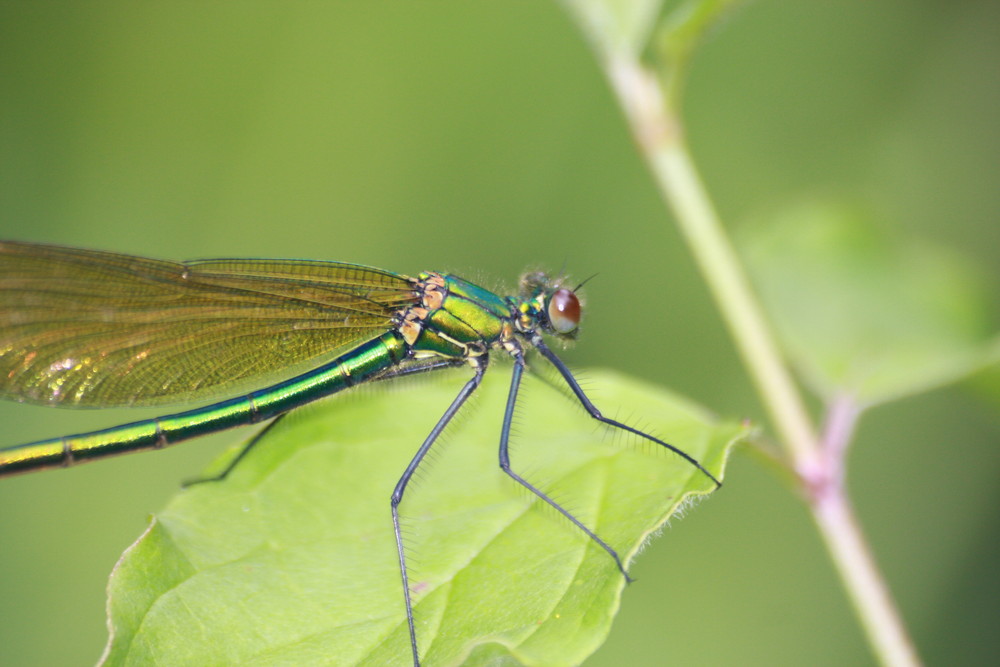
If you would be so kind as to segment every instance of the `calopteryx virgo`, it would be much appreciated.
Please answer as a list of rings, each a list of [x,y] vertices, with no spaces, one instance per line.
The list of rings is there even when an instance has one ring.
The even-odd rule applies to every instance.
[[[104,429],[0,449],[0,476],[71,465],[127,452],[159,448],[226,428],[278,419],[296,407],[362,383],[452,367],[468,366],[473,373],[424,440],[397,482],[390,502],[414,666],[420,661],[399,511],[408,483],[443,430],[479,386],[493,352],[509,355],[515,362],[498,445],[501,470],[565,517],[612,557],[620,571],[628,577],[618,553],[566,509],[512,469],[507,445],[527,352],[534,349],[551,363],[592,418],[673,451],[717,484],[721,484],[697,460],[671,444],[604,415],[592,403],[567,367],[546,344],[543,334],[565,339],[575,337],[583,313],[579,297],[563,278],[532,271],[522,276],[517,296],[501,296],[456,276],[428,271],[414,278],[370,267],[344,263],[297,260],[221,259],[180,263],[50,245],[0,241],[0,398],[61,407],[143,406],[236,396],[204,407]],[[236,465],[240,454],[220,477]],[[259,440],[259,433],[241,453]]]

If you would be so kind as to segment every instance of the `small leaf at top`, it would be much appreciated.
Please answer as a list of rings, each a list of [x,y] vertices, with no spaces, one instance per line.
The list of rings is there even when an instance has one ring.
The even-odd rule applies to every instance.
[[[661,11],[663,0],[562,0],[568,11],[576,19],[587,38],[590,39],[601,55],[610,55],[638,57],[645,48]]]
[[[292,414],[270,431],[224,481],[201,484],[181,492],[122,557],[109,580],[109,639],[104,665],[408,665],[410,650],[388,500],[397,479],[464,379],[445,373],[445,379],[395,382],[379,389],[337,396]],[[571,524],[507,478],[497,466],[498,437],[507,388],[503,366],[488,373],[479,394],[444,435],[408,490],[401,507],[421,654],[425,665],[481,664],[486,657],[544,666],[579,664],[606,639],[625,581],[608,555]],[[563,503],[630,561],[642,543],[685,501],[713,490],[714,484],[685,461],[655,445],[599,427],[572,400],[545,383],[529,379],[517,413],[511,451],[514,468]],[[624,405],[629,412],[620,416],[686,450],[720,478],[730,446],[748,435],[746,426],[718,422],[700,408],[656,388],[606,371],[591,371],[582,377],[597,404],[612,416]]]

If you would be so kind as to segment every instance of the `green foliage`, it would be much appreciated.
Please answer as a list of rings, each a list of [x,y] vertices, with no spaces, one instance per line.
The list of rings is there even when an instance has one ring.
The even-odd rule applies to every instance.
[[[637,55],[642,51],[649,37],[651,29],[661,9],[664,0],[563,0],[564,5],[580,24],[583,31],[594,43],[600,53],[628,55]]]
[[[996,324],[990,321],[990,300],[979,276],[966,259],[930,243],[896,237],[855,207],[825,202],[811,202],[792,207],[744,232],[741,245],[763,299],[798,370],[815,392],[827,399],[844,392],[867,404],[881,403],[920,392],[959,379],[989,363]]]
[[[339,397],[293,414],[270,431],[225,481],[193,486],[176,497],[116,566],[109,587],[110,641],[103,665],[304,664],[406,664],[409,645],[389,510],[389,494],[410,457],[456,392],[459,379],[453,374],[450,381],[403,382],[406,386]],[[409,489],[402,506],[420,646],[427,665],[480,664],[487,655],[537,665],[578,664],[606,638],[625,582],[608,555],[576,529],[501,473],[496,458],[501,412],[507,389],[503,370],[489,373],[473,407],[445,434],[439,450]],[[562,502],[630,561],[644,541],[690,498],[711,491],[714,484],[681,459],[651,444],[608,433],[547,382],[527,381],[511,451],[515,468]],[[606,371],[583,374],[597,403],[613,414],[616,406],[628,406],[628,419],[684,448],[720,477],[730,446],[747,436],[747,426],[716,422],[706,411],[658,389]]]
[[[582,277],[592,273],[584,338],[567,358],[583,364],[604,363],[687,391],[722,414],[764,418],[710,299],[663,207],[573,21],[551,3],[211,3],[192,15],[190,4],[113,2],[98,3],[4,3],[0,8],[0,144],[2,235],[176,259],[228,256],[289,257],[355,261],[410,273],[432,268],[510,284],[523,267],[561,267]],[[920,233],[974,256],[997,277],[1000,127],[996,120],[999,2],[946,3],[752,3],[698,42],[683,104],[685,133],[725,224],[814,190],[861,191],[882,211],[892,212],[898,236]],[[872,662],[806,512],[757,467],[743,460],[720,493],[641,559],[608,642],[586,665],[743,664],[863,664]],[[852,500],[927,664],[988,664],[1000,649],[996,576],[1000,374],[995,367],[969,396],[968,384],[903,401],[863,417],[849,472]],[[0,665],[67,665],[93,661],[106,639],[103,592],[109,568],[140,531],[151,508],[161,508],[215,447],[243,436],[225,433],[169,449],[0,482]],[[1,446],[114,425],[157,413],[49,410],[5,402],[0,406]],[[662,3],[660,27],[625,32],[672,57],[660,37],[676,38],[672,0]],[[468,443],[452,439],[433,475]],[[939,501],[926,502],[942,479],[956,479]],[[468,421],[499,419],[483,402]],[[384,526],[388,502],[385,488],[374,502]],[[406,502],[419,502],[433,484],[420,482]],[[548,532],[570,531],[544,511]],[[495,475],[495,442],[481,477]],[[419,543],[417,557],[432,557],[436,548]]]
[[[579,23],[583,31],[601,54],[631,57],[639,56],[647,47],[654,34],[663,56],[671,60],[686,60],[694,46],[724,13],[745,0],[686,0],[682,2],[667,3],[662,0],[563,0],[563,4]]]

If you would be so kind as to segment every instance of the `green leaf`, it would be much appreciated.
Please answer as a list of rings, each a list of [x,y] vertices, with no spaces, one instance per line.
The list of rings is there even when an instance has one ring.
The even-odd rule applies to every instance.
[[[684,63],[699,42],[728,14],[740,5],[745,4],[746,0],[689,0],[674,8],[661,22],[657,29],[656,41],[662,57],[667,63]]]
[[[690,0],[672,5],[663,17],[665,0],[562,0],[568,12],[578,23],[584,33],[602,56],[613,56],[637,59],[648,46],[655,33],[660,48],[670,55],[689,54],[697,42],[733,7],[741,4],[746,0]]]
[[[611,55],[637,57],[645,47],[661,10],[663,0],[562,0],[568,11],[576,19],[584,33],[602,55]]]
[[[403,469],[467,375],[446,374],[443,380],[404,381],[342,395],[299,410],[275,426],[223,482],[199,484],[180,493],[120,560],[109,581],[109,643],[103,665],[294,665],[313,664],[408,665],[410,652],[389,504],[390,495]],[[578,664],[605,640],[625,582],[609,556],[576,528],[505,476],[497,466],[498,437],[508,378],[502,367],[487,374],[480,393],[447,431],[407,491],[402,507],[420,649],[426,665],[482,664],[487,658],[546,666]],[[514,468],[558,499],[629,560],[679,505],[714,488],[707,478],[677,456],[634,437],[619,437],[590,419],[575,402],[549,384],[528,377],[516,417],[511,453]],[[705,410],[658,389],[610,372],[594,371],[582,375],[592,398],[611,415],[627,405],[623,419],[663,436],[695,457],[720,478],[730,446],[747,436],[748,426],[716,422]]]
[[[737,6],[744,4],[745,0],[689,0],[675,7],[660,21],[653,39],[656,59],[655,68],[659,75],[664,91],[666,105],[675,110],[680,108],[679,100],[681,88],[690,68],[691,61],[696,49],[711,31]]]
[[[867,404],[885,402],[957,380],[990,362],[996,337],[987,288],[968,260],[942,247],[915,239],[897,237],[883,230],[867,214],[843,204],[816,201],[793,207],[762,224],[751,226],[741,237],[741,245],[752,275],[788,353],[805,381],[827,401],[844,392]]]

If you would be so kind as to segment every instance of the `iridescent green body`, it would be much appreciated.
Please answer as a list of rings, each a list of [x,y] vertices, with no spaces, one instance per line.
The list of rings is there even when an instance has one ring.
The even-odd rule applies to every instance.
[[[60,467],[123,453],[158,448],[225,429],[267,420],[311,401],[316,397],[332,394],[372,377],[398,361],[402,356],[405,345],[397,332],[390,332],[367,343],[312,372],[263,390],[201,408],[88,433],[67,436],[0,450],[0,475],[19,473],[43,468]]]
[[[409,284],[413,305],[394,311],[386,321],[387,331],[312,370],[263,389],[204,407],[97,431],[45,440],[0,450],[0,476],[46,468],[61,467],[123,453],[158,448],[228,428],[269,420],[304,404],[386,374],[402,364],[416,364],[429,359],[460,362],[483,354],[512,332],[509,323],[514,303],[458,277],[426,272],[417,279],[397,276]],[[62,372],[73,368],[68,357],[48,363],[49,380],[32,379],[34,401],[60,405]],[[3,367],[17,366],[6,357],[17,353],[17,349],[7,344],[0,352]],[[339,265],[357,271],[368,271],[367,266]],[[21,351],[21,358],[34,353]],[[86,395],[86,386],[77,391]],[[47,395],[47,401],[37,399]]]
[[[626,571],[616,551],[559,504],[512,469],[507,447],[527,350],[536,350],[556,368],[583,407],[596,420],[646,439],[672,451],[719,484],[695,459],[664,441],[601,414],[560,359],[547,347],[542,335],[573,338],[581,317],[581,305],[574,290],[540,272],[523,275],[518,295],[504,297],[455,276],[430,272],[415,278],[354,264],[292,260],[215,260],[175,263],[104,252],[16,242],[0,242],[0,398],[63,407],[101,407],[162,404],[237,395],[204,407],[105,429],[0,449],[0,476],[69,465],[123,453],[162,447],[227,428],[270,420],[271,425],[296,407],[363,382],[463,365],[474,372],[410,460],[390,498],[413,665],[419,665],[417,630],[398,510],[408,483],[437,438],[482,381],[491,351],[501,351],[515,361],[500,435],[499,466],[505,474],[559,512],[613,558],[623,575]],[[221,477],[261,438],[258,433]]]

